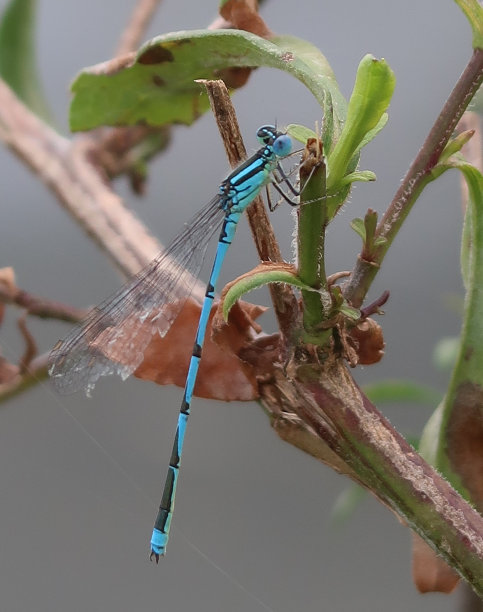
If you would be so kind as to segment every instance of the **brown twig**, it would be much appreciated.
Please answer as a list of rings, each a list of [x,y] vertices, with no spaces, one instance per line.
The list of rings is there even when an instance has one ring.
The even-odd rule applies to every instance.
[[[20,374],[23,375],[27,372],[30,364],[37,354],[38,350],[37,344],[33,336],[27,326],[27,313],[24,312],[22,316],[17,320],[17,325],[25,342],[25,347],[24,352],[20,360],[19,365]]]
[[[122,56],[137,49],[141,42],[148,25],[158,7],[160,0],[138,0],[138,1],[132,13],[129,21],[122,35],[116,52],[116,56]]]
[[[0,80],[0,139],[29,167],[33,170],[58,198],[61,204],[78,223],[109,256],[116,266],[127,276],[136,273],[152,259],[161,249],[160,245],[133,213],[126,209],[121,199],[112,189],[101,172],[91,162],[91,143],[82,137],[72,142],[61,136],[36,117],[15,95],[4,82]],[[198,296],[202,294],[202,286],[198,285]]]
[[[48,375],[47,371],[48,359],[48,353],[34,358],[29,362],[28,367],[22,374],[19,367],[18,373],[6,382],[0,384],[0,399],[2,402],[12,397],[21,393],[41,381],[46,379]]]
[[[386,289],[378,298],[366,306],[360,309],[361,319],[367,318],[375,314],[381,314],[380,308],[386,303],[390,296],[390,292]]]
[[[67,322],[74,323],[78,322],[85,317],[88,311],[85,309],[81,309],[45,298],[37,296],[15,287],[8,287],[0,282],[0,302],[2,303],[15,305],[26,310],[27,314],[43,318],[51,318]]]

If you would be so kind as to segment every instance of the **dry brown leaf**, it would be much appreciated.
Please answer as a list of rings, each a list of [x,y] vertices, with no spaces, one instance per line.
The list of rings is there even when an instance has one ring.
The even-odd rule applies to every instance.
[[[221,348],[238,356],[239,351],[246,343],[247,339],[251,339],[253,335],[252,330],[257,334],[261,333],[262,329],[255,321],[259,316],[265,312],[268,308],[239,300],[234,305],[229,313],[228,322],[224,320],[221,310],[221,301],[217,303],[217,307],[212,310],[214,310],[211,322],[211,339]]]
[[[459,582],[459,578],[455,571],[447,565],[445,561],[434,552],[418,535],[413,533],[412,535],[413,551],[413,560],[412,564],[413,580],[420,593],[435,592],[440,592],[448,594],[452,592]]]
[[[273,34],[258,13],[258,4],[257,0],[228,0],[220,9],[221,16],[234,28],[252,33],[264,38],[269,38]],[[219,71],[218,78],[224,81],[227,87],[231,89],[239,88],[245,85],[252,72],[252,68],[246,67],[236,67],[232,68],[227,68]]]
[[[351,329],[349,334],[352,339],[356,341],[356,351],[358,358],[358,363],[362,365],[370,365],[379,362],[382,358],[384,354],[385,343],[381,326],[377,322],[370,318],[366,318],[355,327]]]
[[[233,27],[242,30],[255,34],[264,38],[268,38],[272,33],[258,13],[258,2],[255,0],[229,0],[220,8],[220,13],[222,17],[231,23]]]
[[[211,326],[216,307],[211,312],[197,381],[194,392],[194,396],[228,401],[237,400],[246,401],[258,398],[258,392],[255,373],[234,354],[253,336],[249,320],[264,311],[261,307],[250,305],[246,306],[249,319],[239,313],[229,320],[231,324],[216,330],[216,344],[211,337]],[[195,300],[189,298],[164,337],[154,335],[144,354],[144,360],[133,375],[139,378],[160,384],[174,384],[180,387],[184,386],[201,308]]]
[[[224,81],[225,85],[230,89],[237,89],[243,87],[247,82],[252,72],[253,68],[241,67],[234,67],[232,68],[221,69],[217,71],[217,78]]]

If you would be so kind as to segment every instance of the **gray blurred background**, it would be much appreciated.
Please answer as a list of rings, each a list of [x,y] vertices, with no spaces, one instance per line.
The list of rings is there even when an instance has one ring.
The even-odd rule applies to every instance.
[[[46,383],[0,406],[0,611],[112,611],[125,610],[326,612],[366,611],[446,611],[459,609],[460,596],[418,595],[411,581],[409,532],[384,508],[367,496],[351,519],[339,528],[332,519],[333,504],[349,482],[277,438],[257,404],[194,401],[168,555],[157,567],[148,561],[149,542],[171,446],[182,390],[137,381],[113,379],[100,382],[92,397],[57,397]],[[398,78],[387,127],[363,152],[360,167],[377,173],[376,184],[359,184],[328,235],[328,273],[352,267],[361,242],[348,223],[371,207],[382,213],[471,54],[471,30],[453,0],[388,1],[272,0],[261,11],[271,29],[308,39],[320,48],[332,65],[344,95],[349,96],[358,63],[367,51],[386,59]],[[459,267],[461,212],[458,174],[448,173],[425,191],[393,246],[369,298],[389,288],[391,295],[383,322],[387,351],[381,364],[355,372],[361,384],[398,376],[444,389],[446,375],[432,366],[432,350],[439,337],[458,334],[460,319],[450,297],[462,295]],[[119,286],[121,280],[104,256],[60,208],[53,195],[7,151],[0,148],[0,266],[14,266],[20,288],[82,307],[98,302]],[[80,69],[111,57],[133,6],[134,0],[39,2],[37,46],[39,68],[48,99],[65,134],[68,130],[69,84]],[[228,167],[212,116],[208,114],[190,128],[176,127],[171,149],[152,164],[147,196],[139,200],[122,179],[115,186],[143,221],[164,243],[214,194]],[[234,99],[248,148],[256,149],[255,130],[265,122],[313,124],[321,118],[319,107],[300,83],[283,73],[260,68]],[[215,15],[218,3],[189,0],[165,0],[146,36],[207,25]],[[247,228],[243,221],[224,270],[225,282],[257,264]],[[383,406],[383,411],[403,434],[417,434],[431,413],[427,407]],[[23,348],[14,322],[18,313],[11,310],[0,332],[0,344],[6,358],[17,361]],[[44,352],[69,330],[66,325],[32,320],[31,328]],[[286,258],[290,260],[293,220],[289,208],[281,206],[272,218]],[[269,313],[262,321],[268,332],[275,327]],[[252,300],[267,303],[266,293],[260,292]]]

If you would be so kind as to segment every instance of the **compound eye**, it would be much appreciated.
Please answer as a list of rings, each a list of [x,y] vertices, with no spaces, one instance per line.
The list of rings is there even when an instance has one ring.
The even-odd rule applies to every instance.
[[[290,154],[292,149],[292,142],[289,136],[285,134],[281,134],[275,139],[273,143],[273,149],[275,154],[279,157],[284,157]]]
[[[277,131],[275,126],[270,125],[266,125],[259,128],[257,132],[257,138],[260,144],[264,145],[268,145],[273,143],[277,136]]]

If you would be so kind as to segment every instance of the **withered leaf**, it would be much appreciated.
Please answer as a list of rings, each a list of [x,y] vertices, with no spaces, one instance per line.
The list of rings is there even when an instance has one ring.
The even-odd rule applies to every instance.
[[[412,535],[413,551],[413,561],[412,565],[413,575],[413,580],[420,593],[435,592],[440,592],[448,594],[452,592],[459,582],[459,577],[454,570],[447,565],[445,561],[434,552],[418,535],[413,533]]]
[[[230,22],[234,28],[247,31],[267,39],[272,33],[258,13],[257,0],[229,0],[221,6],[220,13],[223,18]]]
[[[350,330],[350,337],[357,342],[356,351],[358,358],[358,363],[362,365],[370,365],[378,362],[383,358],[385,345],[381,326],[371,318],[367,318],[360,322],[357,326]]]
[[[230,319],[230,324],[216,330],[216,344],[212,338],[212,322],[216,309],[215,305],[211,312],[197,381],[194,392],[195,396],[228,401],[237,400],[245,401],[255,399],[258,395],[255,372],[234,354],[253,336],[249,320],[260,315],[264,309],[257,306],[243,304],[244,311],[248,314],[248,318],[239,313]],[[188,298],[166,335],[162,339],[158,334],[154,335],[145,352],[143,361],[134,373],[136,377],[162,384],[174,384],[180,387],[184,386],[201,308],[195,300]]]

